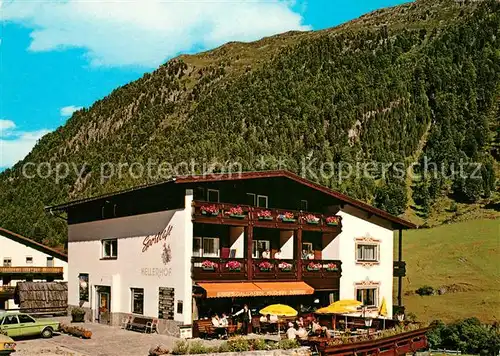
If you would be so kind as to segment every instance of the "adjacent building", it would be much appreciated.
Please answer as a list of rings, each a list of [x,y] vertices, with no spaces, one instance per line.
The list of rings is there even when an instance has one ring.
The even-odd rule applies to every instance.
[[[68,260],[67,255],[30,239],[8,230],[0,227],[0,257],[3,263],[0,266],[0,309],[16,309],[18,305],[14,303],[14,290],[18,281],[63,281],[67,280],[68,266]]]
[[[51,212],[66,211],[68,219],[68,253],[69,257],[68,292],[69,305],[87,307],[91,319],[100,322],[118,324],[125,315],[138,314],[161,319],[164,324],[190,324],[215,312],[233,312],[245,302],[255,309],[271,302],[283,302],[305,310],[311,305],[325,305],[339,299],[358,299],[375,315],[384,297],[390,315],[401,306],[401,277],[405,274],[401,253],[402,230],[415,227],[411,223],[286,171],[257,172],[179,177],[164,182],[47,208]],[[399,277],[397,303],[393,306],[393,277]],[[394,231],[398,231],[398,260],[394,261]]]

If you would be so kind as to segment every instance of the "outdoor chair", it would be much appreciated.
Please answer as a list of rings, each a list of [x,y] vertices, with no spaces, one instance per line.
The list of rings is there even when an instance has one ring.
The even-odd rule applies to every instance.
[[[147,322],[145,329],[145,333],[146,332],[149,330],[150,334],[151,333],[155,332],[158,333],[158,329],[159,319],[154,319],[150,322]]]
[[[124,329],[128,329],[131,321],[132,321],[132,316],[128,315],[130,316],[128,316],[124,318],[122,318],[121,328]]]
[[[261,327],[260,320],[258,319],[252,319],[252,328],[254,333],[260,333],[261,331]]]

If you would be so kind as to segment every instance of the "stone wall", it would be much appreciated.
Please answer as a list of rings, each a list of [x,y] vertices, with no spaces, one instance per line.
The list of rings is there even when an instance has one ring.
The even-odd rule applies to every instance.
[[[286,350],[271,350],[257,351],[235,352],[219,353],[215,353],[203,354],[206,356],[309,356],[312,354],[309,347],[301,347],[301,348]]]

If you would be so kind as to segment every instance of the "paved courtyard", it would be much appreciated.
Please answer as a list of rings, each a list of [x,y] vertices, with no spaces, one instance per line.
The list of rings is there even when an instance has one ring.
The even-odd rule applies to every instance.
[[[57,334],[51,339],[40,339],[16,340],[18,351],[12,356],[30,356],[34,355],[57,356],[147,356],[150,348],[160,345],[171,349],[175,341],[180,339],[167,335],[151,334],[146,334],[98,324],[94,323],[85,323],[80,325],[92,331],[92,339],[86,340],[64,334]],[[211,344],[218,344],[219,340],[206,341]]]

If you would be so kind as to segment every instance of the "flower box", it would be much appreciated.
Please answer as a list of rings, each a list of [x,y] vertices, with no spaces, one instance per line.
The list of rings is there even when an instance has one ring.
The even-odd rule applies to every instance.
[[[217,265],[217,263],[207,260],[203,262],[201,266],[204,271],[214,271],[216,269]]]
[[[273,268],[273,264],[269,262],[265,261],[260,263],[259,263],[258,267],[261,272],[268,272]]]
[[[306,214],[308,215],[304,216],[304,219],[308,225],[309,224],[315,225],[319,224],[320,220],[321,219],[312,214]]]
[[[317,271],[321,270],[323,264],[319,263],[310,262],[306,267],[308,271]]]
[[[327,217],[325,221],[327,226],[338,226],[340,222],[340,217],[336,216],[329,216],[331,217]]]
[[[226,265],[229,271],[234,272],[240,272],[242,267],[242,265],[240,262],[236,261],[229,261]]]
[[[336,263],[330,263],[326,266],[326,270],[331,272],[332,271],[338,271],[338,267]]]
[[[201,213],[202,215],[211,216],[217,216],[219,213],[219,209],[214,205],[205,205],[200,207]]]
[[[267,210],[263,210],[257,213],[258,219],[259,220],[272,221],[273,219],[271,211]]]
[[[280,262],[278,266],[279,269],[284,272],[288,272],[292,270],[292,264],[285,262]]]
[[[296,220],[295,215],[293,213],[289,212],[285,212],[284,214],[280,214],[277,218],[283,222],[295,222]]]
[[[235,206],[237,207],[231,207],[226,213],[229,217],[234,218],[241,219],[245,217],[245,215],[242,208],[239,206]]]

